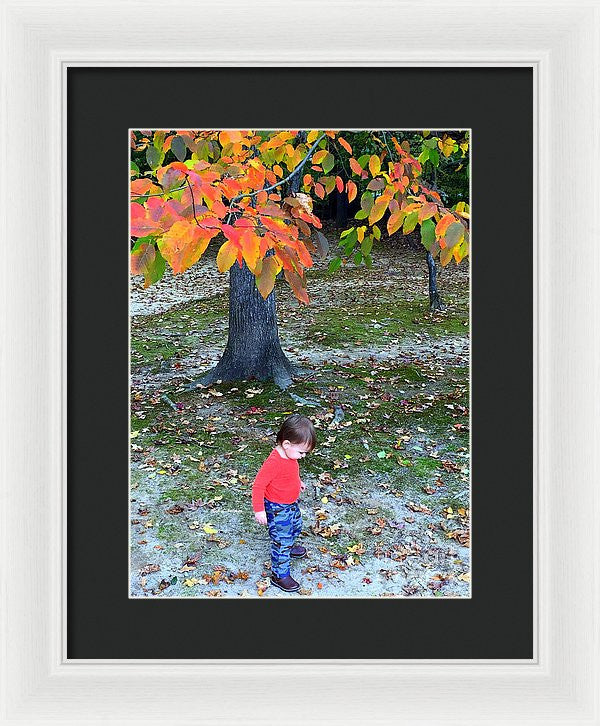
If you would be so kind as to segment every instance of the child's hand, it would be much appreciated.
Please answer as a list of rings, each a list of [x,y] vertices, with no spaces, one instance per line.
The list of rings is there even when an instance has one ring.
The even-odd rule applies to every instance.
[[[307,487],[305,483],[301,481],[300,488],[300,492],[304,492],[305,491]]]
[[[261,511],[259,512],[255,512],[255,518],[258,523],[262,525],[266,525],[267,523],[266,511]]]

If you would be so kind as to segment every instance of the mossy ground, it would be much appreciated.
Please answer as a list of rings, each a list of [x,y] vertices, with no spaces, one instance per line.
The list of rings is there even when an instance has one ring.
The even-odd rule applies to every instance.
[[[299,309],[286,288],[278,287],[280,339],[291,360],[297,354],[305,374],[284,391],[269,382],[220,383],[186,392],[183,385],[191,379],[187,365],[208,346],[224,346],[226,339],[226,297],[221,294],[132,321],[132,593],[137,596],[188,596],[284,595],[267,589],[269,551],[266,531],[255,524],[250,508],[251,484],[258,468],[273,446],[275,433],[284,416],[296,411],[312,417],[320,444],[301,464],[301,475],[308,487],[301,500],[304,519],[303,541],[311,556],[300,564],[305,593],[323,597],[384,595],[461,597],[469,594],[469,442],[468,281],[463,272],[447,279],[445,312],[431,316],[426,303],[426,271],[414,254],[394,257],[396,275],[390,280],[385,263],[369,272],[343,268],[333,284],[323,269],[312,273],[314,306]],[[390,354],[391,340],[401,353]]]

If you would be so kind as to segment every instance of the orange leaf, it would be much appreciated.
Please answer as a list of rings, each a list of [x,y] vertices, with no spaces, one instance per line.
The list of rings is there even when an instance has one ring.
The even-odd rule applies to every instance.
[[[343,181],[340,176],[336,176],[335,180],[336,184],[336,187],[339,193],[342,193],[344,189],[344,185]]]
[[[399,210],[392,213],[389,218],[387,223],[387,227],[388,235],[394,234],[402,225],[405,214],[405,212]]]
[[[368,220],[370,225],[371,225],[378,221],[382,217],[386,210],[389,202],[389,198],[385,197],[381,197],[376,201],[371,210]]]
[[[206,229],[182,220],[175,222],[164,236],[158,242],[159,249],[162,255],[171,266],[175,274],[182,273],[198,261],[208,245],[209,241],[218,233],[219,229]]]
[[[305,174],[303,178],[303,185],[306,186],[310,186],[310,185],[312,182],[312,176],[309,174]]]
[[[356,174],[360,176],[362,176],[363,170],[359,163],[353,158],[350,158],[349,161],[350,166],[352,171]]]
[[[355,183],[351,181],[348,181],[346,186],[348,197],[348,201],[351,202],[354,200],[357,194],[357,187]]]
[[[337,139],[340,144],[348,153],[352,155],[353,151],[352,152],[352,148],[348,142],[344,139],[340,137]]]
[[[329,152],[325,149],[326,150],[321,150],[315,153],[312,159],[312,163],[316,164],[320,164],[327,155]]]
[[[436,235],[440,236],[444,235],[448,227],[455,221],[455,217],[450,213],[446,213],[439,221],[436,226],[435,231]]]
[[[427,203],[419,210],[418,219],[419,223],[428,219],[432,217],[437,211],[437,205],[433,203]]]
[[[151,180],[147,179],[140,178],[131,182],[131,188],[132,196],[144,195],[144,194],[148,193],[152,185]]]
[[[222,147],[224,147],[230,143],[238,143],[242,140],[242,135],[241,131],[233,130],[235,131],[230,131],[226,130],[219,133],[219,141]]]
[[[319,183],[315,183],[315,192],[318,197],[322,199],[324,199],[325,194],[325,190],[323,186]]]

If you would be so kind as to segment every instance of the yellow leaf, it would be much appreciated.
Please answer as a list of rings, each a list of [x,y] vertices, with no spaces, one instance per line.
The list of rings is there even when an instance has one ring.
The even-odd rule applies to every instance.
[[[325,496],[321,498],[321,502],[326,504],[327,502],[328,504],[328,498],[329,497]]]
[[[308,133],[307,138],[307,143],[311,144],[317,139],[319,132],[318,130],[313,129]]]
[[[138,436],[140,432],[138,431],[132,431],[130,435],[131,438],[134,438]]]
[[[470,575],[469,571],[458,576],[457,577],[458,580],[461,580],[465,582],[470,582]]]
[[[372,176],[376,176],[380,172],[381,164],[379,157],[375,155],[372,155],[369,160],[369,169]]]
[[[221,247],[217,255],[217,266],[220,272],[222,273],[228,270],[236,260],[238,253],[238,249],[231,241],[226,241]]]
[[[380,197],[375,203],[372,208],[368,219],[369,225],[373,225],[376,222],[380,220],[388,206],[389,198],[385,197]]]
[[[205,533],[210,535],[215,534],[219,531],[213,527],[211,523],[203,525],[203,529]]]
[[[187,578],[189,579],[185,579],[183,584],[188,587],[192,587],[198,584],[202,581],[197,578]]]

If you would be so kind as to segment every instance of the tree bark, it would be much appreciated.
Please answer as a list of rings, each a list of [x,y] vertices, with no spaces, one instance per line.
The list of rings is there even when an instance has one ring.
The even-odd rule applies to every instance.
[[[272,380],[282,388],[288,387],[292,382],[293,375],[297,372],[285,355],[279,343],[274,290],[264,301],[255,284],[255,278],[244,262],[241,269],[236,261],[230,270],[229,309],[229,328],[227,345],[218,364],[190,387],[193,388],[197,384],[207,385],[218,380],[228,381],[255,380]]]
[[[340,193],[340,192],[336,190],[336,224],[339,226],[344,226],[347,224],[348,216],[348,198],[346,192],[344,191]]]
[[[443,306],[437,287],[437,274],[435,261],[428,250],[426,259],[429,273],[429,290],[430,310],[443,310]]]

